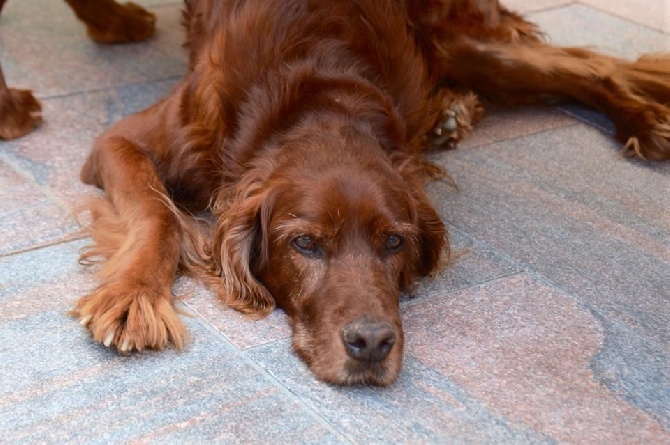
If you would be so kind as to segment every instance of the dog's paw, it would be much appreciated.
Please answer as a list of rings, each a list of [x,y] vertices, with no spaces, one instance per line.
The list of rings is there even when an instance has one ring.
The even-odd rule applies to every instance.
[[[455,144],[459,139],[459,121],[458,117],[461,112],[461,108],[458,102],[455,102],[448,108],[443,109],[442,113],[438,121],[434,125],[432,129],[432,134],[430,140],[431,145],[436,148],[442,147]]]
[[[619,139],[625,143],[623,154],[627,157],[636,157],[647,160],[659,161],[670,160],[670,108],[662,106],[656,106],[656,112],[645,112],[636,113],[634,117],[626,121],[626,125],[619,127],[618,131],[619,135]],[[628,126],[631,122],[636,122],[635,129],[629,129]]]
[[[156,19],[155,15],[142,7],[132,2],[129,2],[122,5],[116,4],[112,10],[107,12],[105,19],[99,22],[87,24],[88,35],[95,41],[99,43],[119,43],[136,42],[146,40],[154,34],[155,30]]]
[[[452,148],[472,131],[474,125],[482,119],[484,112],[484,108],[477,96],[472,93],[467,93],[463,95],[455,96],[448,91],[441,99],[442,112],[427,136],[430,145],[434,148]]]
[[[14,139],[25,135],[37,127],[42,123],[41,106],[39,102],[32,94],[30,90],[10,89],[5,92],[0,94],[0,139]]]
[[[80,299],[72,313],[91,333],[95,341],[116,349],[120,352],[149,349],[163,349],[173,344],[177,349],[181,349],[187,337],[187,331],[172,305],[172,296],[169,291],[162,292],[139,285],[131,286],[127,284],[112,283],[101,286],[94,292]]]

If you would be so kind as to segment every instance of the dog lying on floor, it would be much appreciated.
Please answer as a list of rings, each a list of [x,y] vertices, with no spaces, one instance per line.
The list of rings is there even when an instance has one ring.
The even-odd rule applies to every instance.
[[[465,136],[484,112],[476,93],[505,104],[539,102],[551,97],[570,97],[605,112],[617,126],[618,136],[632,155],[655,160],[670,159],[670,60],[659,55],[628,62],[580,49],[553,47],[542,42],[537,27],[492,0],[187,0],[184,15],[191,70],[167,97],[146,110],[123,119],[98,138],[80,176],[84,182],[105,189],[106,197],[91,202],[93,246],[83,253],[82,261],[102,260],[99,287],[81,299],[73,312],[97,341],[122,352],[183,346],[187,333],[176,312],[171,288],[176,272],[180,270],[206,283],[227,305],[253,317],[264,317],[278,305],[288,314],[293,332],[293,349],[321,380],[335,384],[391,385],[402,367],[403,335],[398,302],[400,293],[438,268],[449,249],[447,230],[424,192],[424,182],[444,173],[422,157],[429,148],[452,145]],[[190,215],[210,211],[212,219],[198,219]]]
[[[131,2],[121,5],[112,0],[65,0],[78,18],[86,24],[89,37],[99,43],[120,43],[140,41],[148,38],[154,33],[155,23],[155,16],[141,7]],[[1,66],[0,67],[0,139],[10,140],[23,136],[42,124],[41,105],[30,90],[15,89],[7,86]],[[0,13],[6,1],[0,0]]]

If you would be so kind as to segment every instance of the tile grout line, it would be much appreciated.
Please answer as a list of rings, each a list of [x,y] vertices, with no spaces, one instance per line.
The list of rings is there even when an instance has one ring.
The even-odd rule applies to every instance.
[[[53,202],[57,207],[65,212],[68,218],[78,226],[80,226],[75,216],[73,211],[67,203],[53,193],[49,188],[42,185],[31,174],[26,171],[18,164],[12,160],[9,156],[2,152],[0,152],[0,161],[4,162],[17,174],[24,179],[31,185],[37,188],[42,195]]]
[[[88,94],[106,92],[126,87],[139,86],[152,83],[182,79],[185,74],[173,74],[175,75],[170,75],[153,79],[149,79],[126,83],[82,90],[73,91],[57,94],[53,94],[42,96],[37,96],[38,99],[42,101],[46,101],[69,98]]]
[[[25,248],[10,252],[6,253],[0,253],[0,259],[4,259],[43,249],[50,248],[56,246],[70,244],[82,240],[87,239],[89,235],[83,234],[73,234],[73,236],[63,238],[59,240]]]
[[[573,6],[579,2],[577,0],[573,0],[563,3],[554,5],[550,5],[536,9],[525,10],[521,12],[517,11],[513,11],[521,14],[525,18],[533,20],[529,17],[533,14],[554,11]]]
[[[581,0],[577,0],[572,3],[574,5],[579,5],[599,12],[624,21],[631,24],[655,31],[667,36],[670,36],[670,32],[665,31],[663,28],[658,28],[654,26],[640,21],[632,20],[628,17],[621,15],[609,10],[607,10],[597,6],[582,2]]]
[[[539,135],[553,131],[562,129],[571,128],[581,124],[590,126],[600,130],[600,128],[588,121],[582,121],[575,118],[576,122],[560,126],[559,127],[547,128],[516,135],[510,137],[488,141],[482,144],[461,149],[464,150],[473,150],[489,148],[497,144],[510,141],[512,142],[525,137]],[[461,150],[457,145],[456,150]]]
[[[527,270],[519,270],[493,277],[474,283],[451,289],[441,292],[437,292],[433,294],[429,294],[423,297],[416,297],[406,300],[401,306],[401,310],[406,310],[426,301],[431,301],[475,288],[500,280],[516,276],[535,275],[531,270]]]
[[[615,321],[629,327],[640,335],[656,343],[662,343],[662,339],[648,334],[648,333],[630,325],[615,313],[610,313],[608,318],[605,316],[607,312],[593,304],[579,293],[571,290],[564,285],[551,279],[543,274],[542,272],[523,262],[519,262],[503,252],[493,248],[487,243],[475,237],[464,230],[449,222],[450,226],[472,239],[474,244],[479,244],[483,249],[520,268],[520,270],[482,281],[478,283],[466,286],[453,290],[449,290],[445,292],[438,292],[420,299],[413,300],[406,302],[403,308],[412,307],[426,300],[433,300],[444,297],[502,279],[512,277],[518,275],[525,275],[536,280],[540,283],[551,288],[559,291],[574,300],[577,304],[586,309],[593,312],[598,313],[603,320],[608,319],[611,323]]]
[[[52,201],[55,205],[66,213],[68,218],[75,224],[79,226],[76,216],[70,205],[38,182],[36,178],[26,171],[9,156],[5,152],[0,152],[0,161],[4,162],[16,173],[30,184],[38,189],[43,196]],[[44,101],[56,100],[85,95],[93,93],[99,93],[111,91],[124,87],[142,85],[166,81],[182,79],[184,75],[171,75],[165,77],[98,88],[89,89],[80,91],[74,91],[62,94],[43,96],[39,97],[39,100]],[[59,240],[42,245],[19,250],[5,254],[0,254],[0,257],[23,253],[32,250],[55,245],[75,239],[81,239],[86,237],[78,232]]]
[[[310,403],[292,391],[264,367],[249,356],[248,352],[256,349],[285,341],[287,338],[274,340],[264,344],[246,348],[241,348],[234,344],[227,335],[218,329],[198,312],[198,311],[182,299],[179,301],[187,307],[194,315],[206,325],[206,327],[220,337],[236,351],[236,355],[265,377],[280,389],[280,391],[287,395],[306,411],[311,417],[333,434],[338,437],[343,438],[350,443],[357,443],[343,432],[339,430],[320,414],[318,410]]]
[[[580,123],[586,124],[601,131],[602,132],[613,137],[616,136],[616,131],[612,132],[610,128],[608,128],[581,115],[570,110],[568,107],[558,106],[557,109],[562,113],[574,119]],[[591,108],[586,107],[589,110],[598,111]]]

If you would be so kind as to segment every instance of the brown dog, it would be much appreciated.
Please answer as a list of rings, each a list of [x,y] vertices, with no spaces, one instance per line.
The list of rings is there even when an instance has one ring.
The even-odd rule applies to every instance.
[[[66,0],[79,19],[86,23],[88,35],[95,41],[101,43],[121,43],[145,40],[154,33],[155,21],[155,16],[134,3],[118,4],[113,0]],[[41,106],[30,90],[20,90],[6,86],[4,75],[0,65],[0,139],[12,139],[24,136],[42,123]],[[6,1],[0,0],[0,13]]]
[[[670,107],[670,57],[646,57],[631,63],[582,50],[549,46],[541,42],[536,27],[492,0],[189,0],[185,12],[191,71],[172,93],[151,108],[122,120],[98,138],[82,173],[82,181],[103,188],[108,196],[91,204],[95,244],[82,259],[103,258],[100,287],[79,301],[74,312],[98,341],[122,351],[183,345],[187,333],[174,309],[171,288],[178,267],[208,284],[228,306],[258,318],[279,306],[291,317],[294,349],[320,379],[330,383],[388,385],[396,379],[402,364],[403,336],[398,304],[399,293],[436,269],[448,246],[446,229],[423,190],[424,181],[442,172],[422,158],[427,148],[452,144],[464,136],[483,112],[474,91],[504,103],[537,102],[550,96],[571,97],[606,112],[616,124],[619,138],[636,155],[651,159],[670,159]],[[199,221],[188,214],[210,210],[213,218]]]

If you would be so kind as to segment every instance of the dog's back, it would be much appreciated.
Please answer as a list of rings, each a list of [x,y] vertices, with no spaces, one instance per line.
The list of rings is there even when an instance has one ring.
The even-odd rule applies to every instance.
[[[415,36],[410,29],[405,7],[399,2],[380,0],[355,1],[303,0],[235,0],[224,2],[209,0],[191,1],[187,5],[184,22],[187,30],[193,81],[200,83],[203,76],[212,76],[208,80],[214,90],[225,93],[227,123],[234,126],[238,119],[238,113],[244,110],[235,109],[236,104],[243,104],[259,83],[272,82],[274,76],[286,85],[286,78],[315,75],[335,81],[345,76],[359,77],[379,87],[388,94],[407,126],[406,136],[409,140],[429,129],[428,99],[437,77],[429,75],[423,54]],[[295,94],[310,94],[308,89]]]

